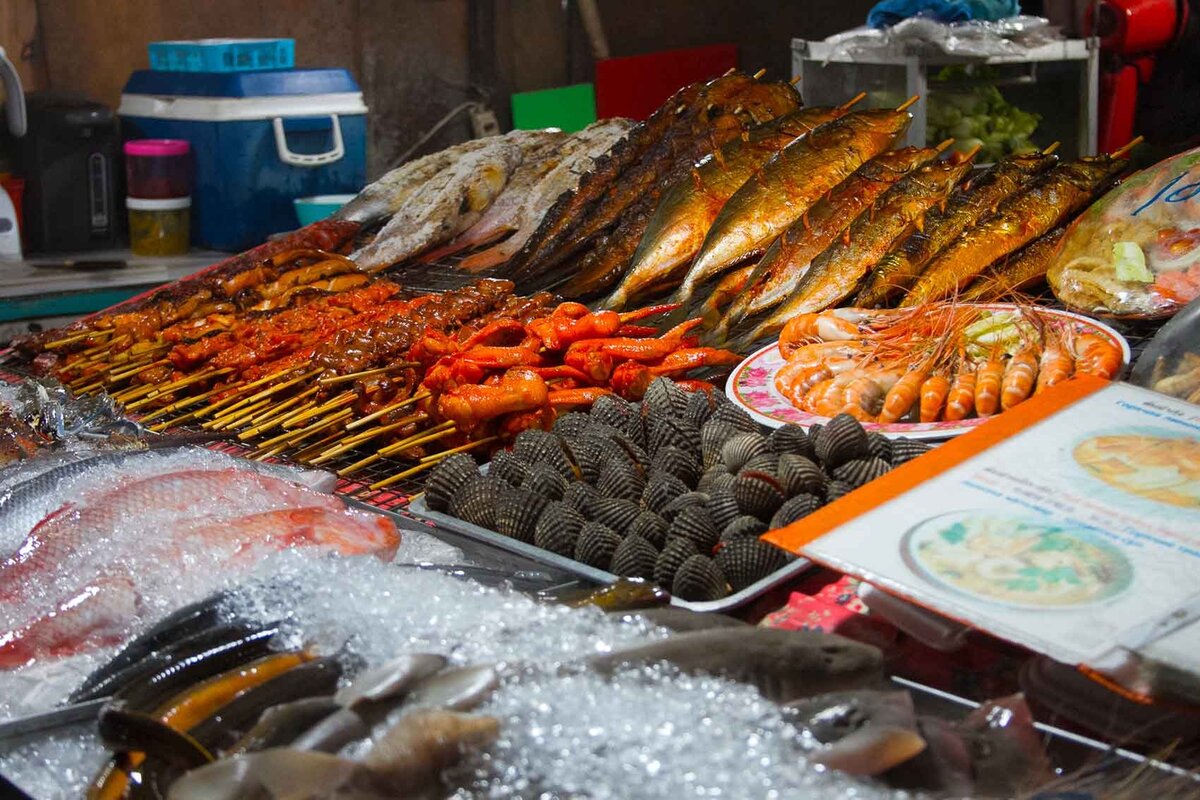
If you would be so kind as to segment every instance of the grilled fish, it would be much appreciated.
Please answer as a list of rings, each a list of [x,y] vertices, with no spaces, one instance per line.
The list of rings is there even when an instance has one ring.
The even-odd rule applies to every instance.
[[[573,190],[583,175],[628,133],[633,124],[630,120],[619,118],[596,122],[576,134],[563,146],[556,164],[535,184],[529,189],[512,219],[507,222],[513,232],[508,238],[492,247],[469,256],[459,265],[464,269],[475,272],[509,261],[525,244],[558,198]]]
[[[796,140],[807,135],[819,126],[845,114],[842,108],[804,108],[768,123],[708,154],[685,176],[671,185],[664,193],[633,256],[631,265],[617,289],[604,303],[607,308],[620,309],[645,295],[646,289],[672,281],[700,249],[706,234],[726,202],[769,159]]]
[[[889,188],[912,171],[936,156],[935,149],[911,147],[885,153],[865,163],[796,222],[770,246],[751,274],[746,285],[714,332],[717,341],[724,341],[730,329],[735,328],[743,319],[761,314],[781,303],[792,293],[806,273],[812,261],[836,239],[862,211],[869,207]],[[755,338],[774,331],[756,333]]]
[[[772,158],[728,200],[712,225],[701,249],[673,300],[677,302],[688,302],[699,285],[766,247],[825,194],[848,177],[866,161],[885,151],[907,128],[912,116],[904,111],[877,109],[852,113],[821,126],[805,137],[794,142]]]
[[[971,162],[967,159],[957,163],[950,161],[936,161],[922,167],[887,190],[872,208],[862,213],[850,226],[844,238],[836,241],[815,259],[791,298],[779,307],[773,315],[773,324],[781,324],[791,317],[832,307],[849,296],[871,268],[896,240],[901,236],[930,208],[945,199],[970,168]]]
[[[942,209],[931,209],[924,219],[922,226],[898,244],[880,260],[854,304],[860,307],[877,307],[889,304],[909,288],[932,258],[965,230],[996,209],[999,204],[1057,162],[1057,156],[1039,153],[1010,156],[1000,161],[968,185],[957,190]]]
[[[392,217],[372,242],[350,256],[363,270],[376,271],[406,260],[450,239],[473,225],[503,190],[511,174],[522,162],[522,150],[515,135],[528,132],[518,131],[503,137],[496,137],[486,146],[463,156],[427,181],[408,198],[403,208]]]
[[[1057,166],[1003,202],[996,211],[965,232],[934,258],[900,306],[912,307],[943,299],[963,289],[990,265],[1061,224],[1126,169],[1129,160],[1104,156],[1084,158]]]
[[[1058,228],[1034,241],[1002,262],[991,266],[971,284],[961,297],[966,302],[994,302],[1012,293],[1022,291],[1043,282],[1065,233],[1066,228]]]

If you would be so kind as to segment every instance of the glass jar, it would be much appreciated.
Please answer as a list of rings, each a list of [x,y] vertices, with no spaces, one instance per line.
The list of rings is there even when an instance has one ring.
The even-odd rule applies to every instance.
[[[184,255],[188,250],[190,235],[190,197],[162,199],[149,199],[129,197],[127,201],[131,250],[135,255],[148,256],[161,256]]]

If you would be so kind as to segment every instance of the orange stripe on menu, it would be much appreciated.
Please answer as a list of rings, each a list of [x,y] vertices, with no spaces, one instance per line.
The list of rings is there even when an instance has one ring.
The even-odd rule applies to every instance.
[[[892,500],[931,478],[964,462],[985,450],[1027,429],[1112,383],[1106,380],[1090,376],[1078,376],[1061,383],[998,415],[978,427],[891,471],[861,488],[789,526],[766,533],[762,539],[795,553],[822,536]]]

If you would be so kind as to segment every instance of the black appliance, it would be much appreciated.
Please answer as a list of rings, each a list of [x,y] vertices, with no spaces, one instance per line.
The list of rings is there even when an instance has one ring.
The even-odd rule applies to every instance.
[[[120,134],[116,116],[107,106],[74,95],[36,92],[26,94],[27,135],[10,141],[14,154],[14,172],[26,181],[24,205],[26,250],[36,252],[61,252],[112,248],[118,245],[118,232],[122,230],[119,179]]]

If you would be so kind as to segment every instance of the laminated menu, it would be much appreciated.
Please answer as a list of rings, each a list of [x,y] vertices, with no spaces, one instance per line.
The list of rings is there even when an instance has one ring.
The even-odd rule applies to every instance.
[[[1065,662],[1101,671],[1135,691],[1154,694],[1162,676],[1169,676],[1173,697],[1200,695],[1200,648],[1193,647],[1200,633],[1200,495],[1200,407],[1138,387],[1083,377],[1065,382],[790,526],[767,534],[766,540],[855,576],[934,611]]]

